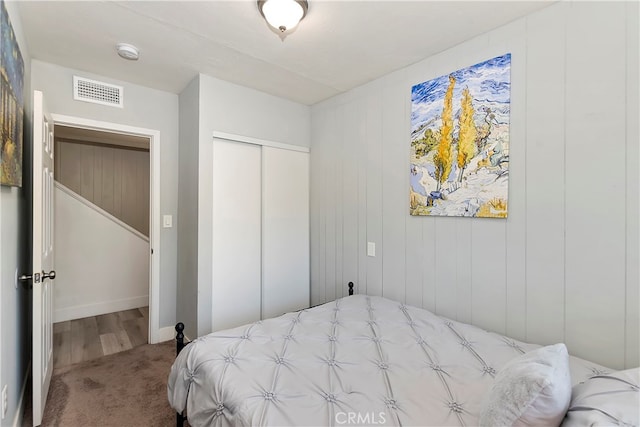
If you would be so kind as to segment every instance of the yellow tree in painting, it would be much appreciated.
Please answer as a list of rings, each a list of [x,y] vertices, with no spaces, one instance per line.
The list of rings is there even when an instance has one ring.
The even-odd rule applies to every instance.
[[[452,104],[453,92],[456,80],[451,74],[449,77],[449,85],[445,94],[443,111],[442,116],[442,124],[440,140],[437,151],[434,155],[433,160],[435,167],[435,177],[437,181],[437,191],[440,191],[441,184],[445,182],[450,174],[452,162],[451,146],[453,134],[453,119]]]
[[[477,132],[474,120],[474,109],[472,103],[472,98],[468,88],[465,88],[462,93],[461,108],[461,112],[459,120],[459,130],[458,147],[457,164],[460,171],[457,181],[462,182],[463,174],[465,169],[477,152],[476,140]]]

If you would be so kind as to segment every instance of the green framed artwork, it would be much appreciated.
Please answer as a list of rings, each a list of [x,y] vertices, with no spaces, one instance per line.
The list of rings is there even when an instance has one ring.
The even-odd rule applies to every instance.
[[[0,72],[1,76],[0,89],[0,133],[1,175],[0,184],[4,185],[22,187],[24,99],[23,91],[24,69],[24,63],[8,14],[4,0],[0,0]]]

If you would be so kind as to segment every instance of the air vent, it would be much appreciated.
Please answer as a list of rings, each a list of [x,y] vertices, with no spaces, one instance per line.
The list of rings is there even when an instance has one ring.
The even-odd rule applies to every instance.
[[[123,108],[123,87],[102,82],[76,76],[74,76],[74,99],[77,100],[115,107]]]

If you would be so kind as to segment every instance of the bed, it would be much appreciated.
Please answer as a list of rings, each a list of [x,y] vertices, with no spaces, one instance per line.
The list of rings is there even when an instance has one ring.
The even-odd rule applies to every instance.
[[[429,311],[380,297],[361,295],[353,295],[315,307],[197,338],[179,353],[169,373],[168,397],[180,425],[184,413],[192,426],[260,425],[265,426],[346,425],[454,425],[459,426],[513,424],[509,418],[491,418],[490,401],[498,393],[520,396],[510,388],[510,381],[520,387],[524,373],[518,370],[518,361],[552,347],[559,355],[564,345],[543,347],[514,340],[476,327],[437,316]],[[561,406],[555,412],[562,411],[560,422],[571,409],[569,402],[559,402],[572,397],[572,387],[594,378],[606,378],[613,373],[607,368],[566,354],[564,349],[564,369],[539,365],[553,376],[564,373],[564,386],[556,386],[547,397],[549,401],[537,404]],[[637,409],[637,370],[624,385],[632,390],[630,409]],[[503,395],[493,410],[504,411]],[[506,391],[496,389],[508,375]],[[538,381],[536,387],[550,387],[548,382]],[[606,416],[626,422],[614,412]],[[526,411],[536,406],[528,401]],[[581,415],[584,409],[575,409],[576,414]]]

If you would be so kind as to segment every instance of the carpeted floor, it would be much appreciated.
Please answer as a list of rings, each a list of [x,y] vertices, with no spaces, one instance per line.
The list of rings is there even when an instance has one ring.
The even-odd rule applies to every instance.
[[[52,378],[42,426],[84,427],[89,426],[103,427],[118,426],[175,426],[175,413],[168,404],[166,387],[168,374],[175,355],[175,341],[168,341],[157,345],[144,345],[122,352],[55,370]],[[25,417],[23,425],[32,425],[30,414]]]

